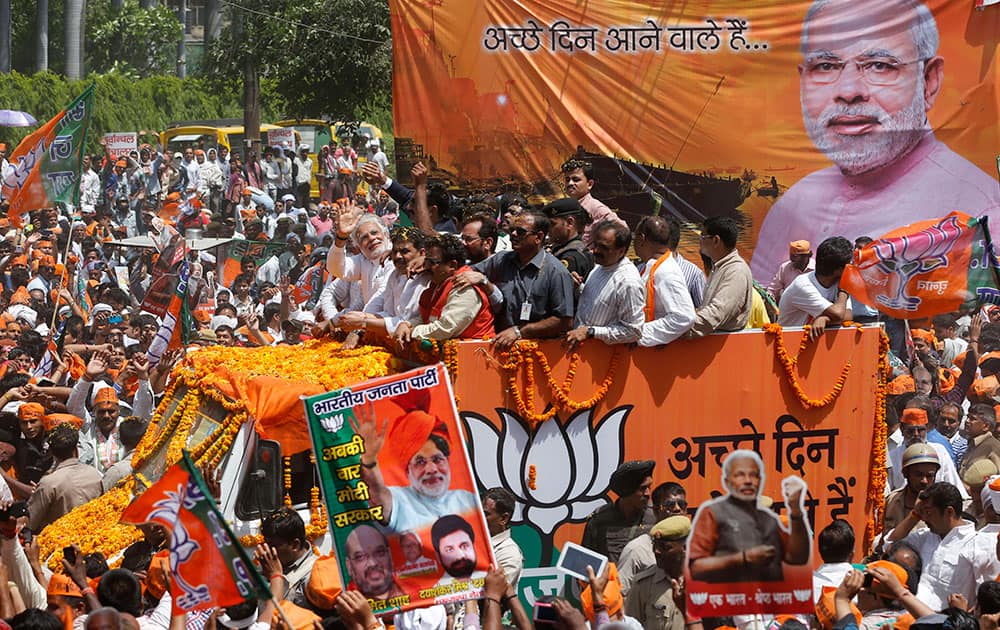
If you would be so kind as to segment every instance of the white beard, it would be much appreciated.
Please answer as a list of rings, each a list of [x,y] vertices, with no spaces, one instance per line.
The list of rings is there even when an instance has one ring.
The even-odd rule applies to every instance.
[[[868,103],[851,105],[841,104],[831,104],[816,118],[810,118],[803,103],[803,118],[808,135],[816,146],[847,175],[859,175],[892,163],[913,148],[927,132],[928,126],[925,109],[924,90],[924,79],[922,73],[918,78],[913,100],[909,106],[892,116],[876,104]],[[881,127],[878,131],[858,136],[842,136],[834,133],[828,124],[832,118],[843,115],[876,117]]]

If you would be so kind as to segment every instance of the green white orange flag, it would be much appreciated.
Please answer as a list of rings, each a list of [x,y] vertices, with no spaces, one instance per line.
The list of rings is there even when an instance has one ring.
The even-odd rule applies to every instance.
[[[846,267],[839,286],[850,293],[853,299],[873,307],[884,313],[900,319],[924,318],[984,303],[1000,304],[1000,266],[993,248],[986,217],[976,218],[957,212],[953,212],[946,217],[907,225],[884,235],[854,253],[854,262]]]
[[[188,454],[185,450],[182,459],[166,471],[162,477],[132,502],[123,512],[121,521],[136,524],[152,522],[162,525],[171,532],[169,547],[169,564],[171,576],[171,592],[175,613],[235,605],[249,599],[271,599],[271,594],[268,586],[234,535]]]
[[[8,160],[12,167],[3,180],[3,195],[10,203],[8,217],[14,226],[21,227],[23,222],[21,217],[30,211],[53,206],[57,203],[76,205],[79,197],[83,148],[93,111],[94,89],[93,83],[68,106],[40,128],[21,141]]]

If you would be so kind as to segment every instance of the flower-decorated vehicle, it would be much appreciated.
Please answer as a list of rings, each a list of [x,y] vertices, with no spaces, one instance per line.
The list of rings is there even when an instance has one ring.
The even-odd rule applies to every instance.
[[[197,464],[218,471],[221,491],[220,507],[245,545],[258,543],[260,516],[286,504],[298,510],[306,524],[307,535],[320,550],[327,550],[327,520],[315,477],[301,396],[325,392],[402,370],[405,364],[385,350],[372,347],[344,350],[334,341],[314,341],[298,346],[239,348],[210,347],[190,353],[175,369],[172,380],[132,458],[134,472],[100,497],[76,509],[45,528],[39,537],[40,552],[52,568],[60,566],[62,548],[76,542],[85,554],[97,551],[112,559],[143,534],[134,526],[117,522],[123,509],[188,450]]]

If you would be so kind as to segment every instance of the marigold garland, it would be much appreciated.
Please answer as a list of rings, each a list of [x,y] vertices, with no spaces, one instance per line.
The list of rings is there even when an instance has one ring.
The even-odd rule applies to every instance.
[[[590,398],[582,401],[574,401],[568,395],[576,375],[580,357],[578,352],[572,352],[565,379],[561,384],[556,382],[552,374],[552,370],[547,358],[535,342],[521,340],[500,357],[500,368],[507,373],[507,384],[519,415],[530,423],[532,427],[555,416],[560,408],[570,413],[594,407],[605,398],[611,386],[621,355],[621,349],[617,347],[613,350],[606,377]],[[554,401],[547,411],[540,413],[535,412],[534,395],[536,388],[534,367],[536,363],[543,373],[547,387]],[[525,388],[523,393],[516,380],[522,366],[525,380]]]
[[[305,381],[332,390],[402,370],[404,366],[383,348],[367,346],[345,351],[338,342],[317,339],[298,346],[280,346],[252,349],[217,347],[205,348],[187,356],[173,372],[162,403],[152,417],[149,429],[133,454],[133,467],[139,470],[166,447],[165,461],[168,467],[179,460],[188,442],[200,408],[207,400],[216,403],[228,411],[211,434],[192,449],[191,454],[196,464],[216,468],[228,454],[240,430],[250,418],[242,402],[231,400],[222,395],[217,387],[226,378],[248,379],[262,375],[279,375],[293,381]],[[49,568],[60,570],[62,548],[76,542],[85,554],[100,550],[108,558],[142,537],[138,529],[118,522],[121,512],[133,499],[133,485],[140,492],[152,484],[138,472],[97,499],[77,508],[47,527],[38,537],[41,557],[48,559]],[[314,485],[310,491],[310,520],[306,528],[308,540],[316,540],[328,531],[328,518],[322,502],[319,488]],[[240,543],[251,548],[263,541],[257,533],[240,537]],[[445,344],[453,364],[452,376],[457,375],[457,345]],[[164,416],[179,387],[187,389],[165,421]],[[290,469],[286,466],[283,472],[286,491],[290,486]]]
[[[889,359],[889,340],[883,328],[879,337],[879,367],[876,377],[875,413],[872,444],[870,456],[870,476],[866,501],[867,518],[863,540],[863,549],[870,551],[876,536],[882,529],[882,522],[885,498],[884,494],[887,481],[886,454],[887,426],[885,422],[887,386],[892,377],[892,369]]]
[[[536,466],[533,464],[529,466],[528,481],[527,479],[529,489],[536,490],[536,472],[537,474]]]
[[[794,357],[790,356],[785,346],[781,326],[777,324],[767,324],[762,328],[765,332],[774,336],[776,355],[783,368],[790,386],[802,405],[808,409],[817,408],[829,405],[835,401],[842,391],[852,366],[851,360],[847,361],[841,369],[840,374],[831,391],[819,399],[810,398],[800,385],[797,373],[798,354]],[[809,336],[808,326],[803,335],[803,339],[800,343],[800,352],[808,344]]]

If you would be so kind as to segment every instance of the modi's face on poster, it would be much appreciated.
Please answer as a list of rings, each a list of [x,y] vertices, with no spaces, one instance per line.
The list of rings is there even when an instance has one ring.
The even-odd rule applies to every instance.
[[[904,0],[884,3],[848,2],[840,0],[811,9],[803,26],[802,48],[803,60],[799,67],[801,104],[806,131],[814,144],[846,174],[860,174],[891,163],[914,147],[927,130],[926,112],[932,104],[940,78],[940,59],[935,57],[938,35],[933,16],[921,3]],[[929,90],[927,79],[934,83]]]
[[[413,490],[429,497],[441,497],[449,488],[451,479],[450,468],[448,457],[433,440],[427,440],[419,451],[410,458],[407,469],[410,484]]]
[[[759,492],[761,481],[761,471],[756,461],[748,457],[742,457],[733,461],[725,480],[726,485],[732,497],[747,502],[756,501]]]

